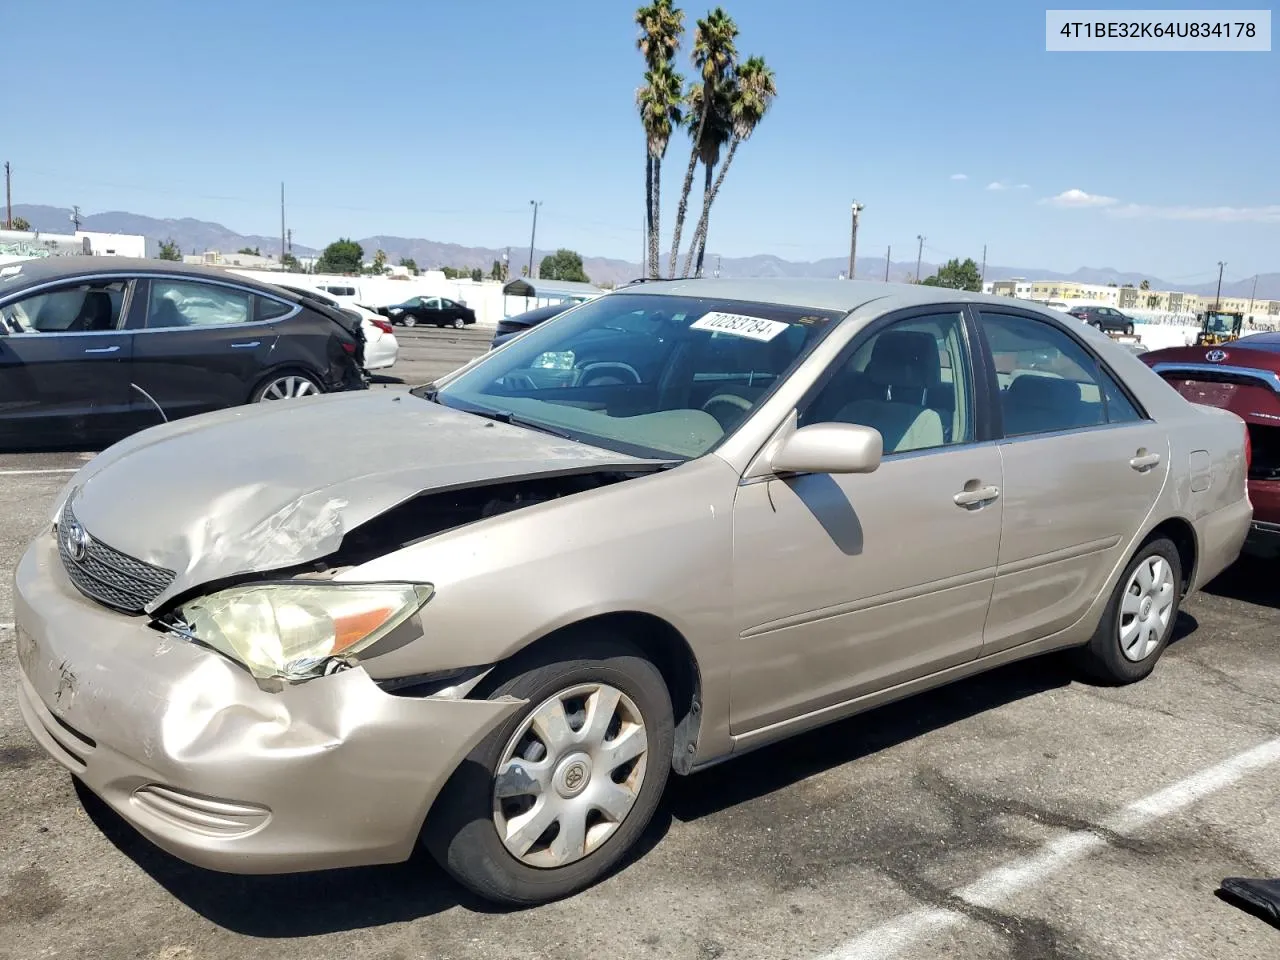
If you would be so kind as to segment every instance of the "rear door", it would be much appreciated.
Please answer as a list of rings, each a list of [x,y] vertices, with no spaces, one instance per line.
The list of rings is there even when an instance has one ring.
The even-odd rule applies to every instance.
[[[0,308],[0,436],[7,445],[59,445],[74,441],[113,437],[125,431],[133,397],[127,376],[133,336],[123,329],[122,319],[129,307],[131,282],[123,278],[68,282],[13,299]]]
[[[132,313],[130,322],[138,325],[132,364],[134,381],[158,404],[170,420],[245,403],[269,367],[278,338],[277,322],[300,311],[297,305],[235,285],[188,278],[155,276],[139,284],[139,308]]]
[[[992,361],[1003,436],[999,444],[1005,485],[1003,523],[995,585],[984,638],[984,655],[1047,636],[1076,622],[1096,598],[1108,573],[1130,548],[1131,541],[1150,515],[1168,474],[1169,447],[1166,432],[1146,414],[1091,349],[1064,326],[1045,318],[999,307],[980,310],[980,323]]]

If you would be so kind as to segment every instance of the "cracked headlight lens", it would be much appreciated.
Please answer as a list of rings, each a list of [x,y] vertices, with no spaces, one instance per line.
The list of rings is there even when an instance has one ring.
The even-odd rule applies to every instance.
[[[290,582],[254,584],[231,588],[187,602],[177,611],[196,639],[245,665],[256,678],[307,679],[322,674],[330,658],[350,656],[378,641],[414,614],[430,599],[434,588],[428,584],[389,583],[381,584],[304,583]]]

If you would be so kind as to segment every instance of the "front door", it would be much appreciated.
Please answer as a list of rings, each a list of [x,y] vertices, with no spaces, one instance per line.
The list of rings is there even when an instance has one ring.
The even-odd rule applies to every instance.
[[[128,305],[130,282],[125,280],[77,281],[13,299],[0,308],[0,440],[7,446],[58,446],[78,442],[112,439],[126,431],[132,395],[128,373],[133,336],[120,328]]]
[[[972,660],[980,653],[1000,541],[1003,484],[999,451],[980,429],[969,333],[964,311],[959,306],[905,314],[863,332],[833,364],[826,382],[799,411],[799,426],[828,421],[860,423],[879,429],[884,441],[884,459],[876,472],[863,475],[807,475],[743,483],[735,504],[733,562],[738,634],[732,678],[732,732],[737,736]]]
[[[156,277],[139,283],[146,286],[145,298],[134,315],[140,328],[136,337],[133,361],[133,378],[170,420],[246,403],[267,369],[279,333],[269,321],[295,311],[292,305],[253,293],[245,288],[183,278]]]
[[[1051,320],[989,309],[981,313],[981,324],[990,348],[999,385],[1005,438],[999,443],[1005,481],[1004,522],[997,574],[983,652],[989,654],[1047,636],[1076,623],[1097,597],[1107,575],[1121,559],[1152,510],[1168,475],[1169,445],[1164,429],[1147,417],[1085,343]]]

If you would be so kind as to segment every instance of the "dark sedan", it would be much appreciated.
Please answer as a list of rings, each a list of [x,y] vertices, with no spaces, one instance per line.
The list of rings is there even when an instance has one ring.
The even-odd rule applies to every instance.
[[[416,296],[398,304],[378,308],[377,312],[386,317],[394,324],[399,324],[410,327],[422,324],[443,327],[449,326],[460,329],[467,325],[476,324],[476,316],[473,310],[465,305],[442,297],[430,296]]]
[[[563,312],[577,303],[572,301],[566,301],[536,308],[501,320],[491,341],[490,350],[497,347],[543,322]]]
[[[21,261],[0,269],[0,445],[25,447],[107,443],[157,423],[237,405],[368,387],[362,365],[363,337],[359,326],[340,312],[274,287],[212,269],[152,260],[74,256]]]
[[[1104,306],[1084,306],[1071,309],[1068,314],[1106,333],[1118,333],[1131,336],[1134,332],[1134,320],[1130,317],[1116,309]]]

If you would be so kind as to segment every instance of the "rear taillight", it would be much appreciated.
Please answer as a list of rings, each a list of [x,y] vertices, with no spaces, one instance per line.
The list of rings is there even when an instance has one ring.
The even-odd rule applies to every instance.
[[[354,355],[357,351],[357,346],[353,343],[343,341],[341,344],[343,350],[350,355]]]
[[[1251,469],[1251,459],[1252,453],[1250,432],[1246,424],[1245,431],[1244,454],[1246,468],[1245,472],[1247,477]]]
[[[371,323],[384,333],[389,334],[393,333],[393,327],[389,322],[381,320],[371,320]]]

